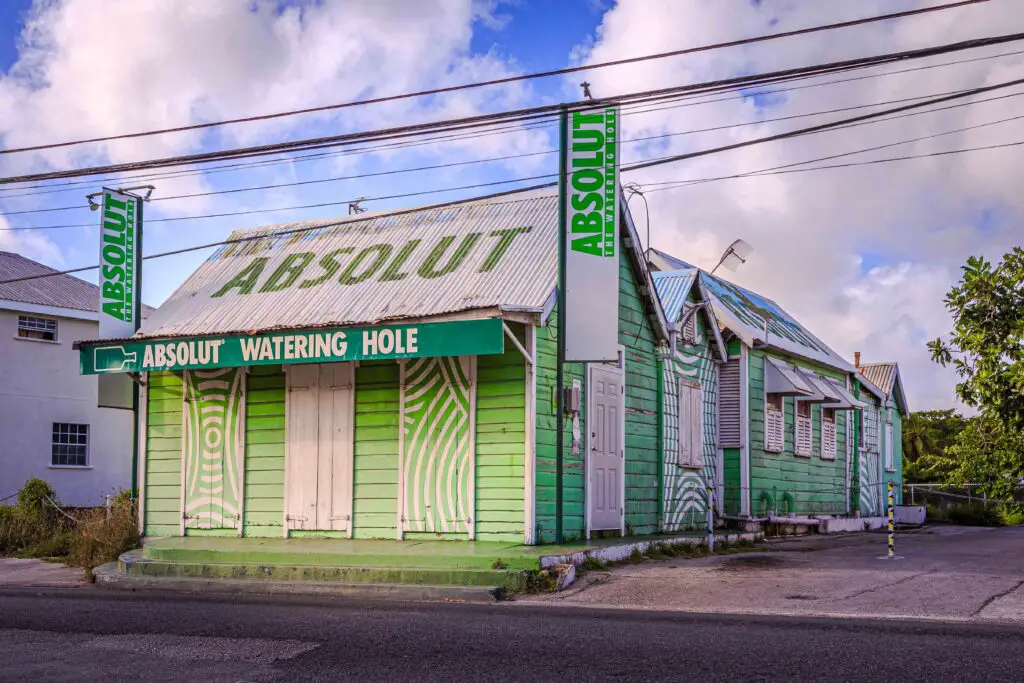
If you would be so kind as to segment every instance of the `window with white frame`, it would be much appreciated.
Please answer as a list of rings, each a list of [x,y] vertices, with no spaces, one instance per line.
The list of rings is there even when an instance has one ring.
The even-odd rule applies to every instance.
[[[703,432],[702,425],[703,409],[702,392],[700,386],[686,380],[680,380],[679,389],[678,422],[678,465],[685,467],[702,467],[704,463],[703,456]]]
[[[806,401],[796,400],[796,407],[795,432],[795,455],[810,456],[812,452],[812,433],[811,404]]]
[[[51,454],[51,465],[57,467],[88,467],[89,424],[53,423]]]
[[[767,394],[766,399],[765,440],[765,451],[770,452],[783,452],[785,445],[784,397],[779,394]]]
[[[822,407],[821,448],[821,458],[834,460],[837,456],[836,410],[831,408],[826,408]]]
[[[885,447],[885,469],[891,471],[895,469],[894,454],[894,437],[895,439],[893,424],[886,415],[885,432],[885,438],[886,442]]]
[[[20,315],[18,317],[17,335],[19,338],[40,340],[47,341],[57,341],[57,320],[48,318]]]

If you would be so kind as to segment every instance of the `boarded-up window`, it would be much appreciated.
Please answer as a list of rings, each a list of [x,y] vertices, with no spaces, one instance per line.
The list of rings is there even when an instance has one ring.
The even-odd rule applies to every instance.
[[[766,402],[765,437],[765,450],[769,452],[782,452],[784,448],[784,425],[783,396],[776,394],[768,394]]]
[[[795,452],[797,455],[810,456],[812,451],[812,435],[811,406],[809,402],[797,400],[796,405],[795,434]]]
[[[835,409],[823,408],[822,413],[822,427],[821,436],[822,440],[821,455],[822,459],[835,459],[837,455],[837,437],[835,416],[836,412]]]
[[[742,446],[740,417],[741,413],[740,386],[740,358],[730,359],[721,367],[719,386],[720,390],[718,407],[719,413],[718,427],[719,431],[719,445],[723,448],[738,448]]]
[[[679,390],[679,452],[678,465],[686,467],[703,467],[702,392],[700,386],[681,379]]]

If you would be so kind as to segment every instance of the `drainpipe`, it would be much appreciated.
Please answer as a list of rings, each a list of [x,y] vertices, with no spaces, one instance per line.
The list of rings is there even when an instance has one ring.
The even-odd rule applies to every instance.
[[[795,515],[795,499],[792,493],[788,492],[785,492],[781,495],[780,500],[786,503],[786,515]]]
[[[760,498],[760,501],[764,502],[765,506],[764,517],[774,513],[775,509],[775,497],[767,491],[762,491]]]

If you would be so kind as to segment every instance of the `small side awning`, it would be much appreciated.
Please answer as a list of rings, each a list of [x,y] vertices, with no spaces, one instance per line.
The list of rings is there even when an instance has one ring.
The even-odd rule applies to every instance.
[[[841,396],[841,403],[836,405],[828,405],[829,408],[840,410],[852,410],[856,408],[862,408],[866,405],[857,399],[844,387],[838,383],[830,380],[824,380]]]
[[[787,363],[766,357],[765,372],[765,390],[767,394],[787,396],[806,397],[812,396],[817,392],[798,369]]]
[[[817,403],[828,404],[827,407],[838,407],[838,404],[842,403],[842,398],[835,385],[828,381],[819,377],[812,372],[801,370],[800,373],[806,383],[813,388],[813,394],[805,397],[799,397],[799,400],[803,400],[811,403]]]

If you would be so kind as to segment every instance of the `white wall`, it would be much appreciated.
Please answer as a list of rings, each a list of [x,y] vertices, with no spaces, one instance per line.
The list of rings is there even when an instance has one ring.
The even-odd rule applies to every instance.
[[[54,316],[58,321],[58,339],[56,343],[17,338],[18,311],[0,310],[0,499],[17,491],[28,478],[37,477],[51,483],[62,503],[71,506],[102,504],[103,495],[131,485],[133,424],[131,411],[97,408],[97,377],[79,375],[79,353],[72,348],[73,341],[97,338],[97,322]],[[54,422],[89,424],[89,464],[87,468],[51,468],[52,427]]]

